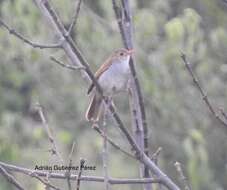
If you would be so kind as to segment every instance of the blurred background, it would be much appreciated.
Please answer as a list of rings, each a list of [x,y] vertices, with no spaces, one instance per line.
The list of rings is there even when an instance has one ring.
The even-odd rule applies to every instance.
[[[227,111],[227,90],[226,86],[227,78],[227,4],[220,0],[139,0],[130,1],[133,13],[134,31],[134,39],[136,55],[136,67],[145,101],[149,131],[149,147],[151,153],[156,151],[158,147],[164,148],[159,157],[159,166],[175,181],[180,184],[174,164],[177,160],[182,163],[185,174],[189,180],[193,190],[222,190],[227,189],[227,132],[208,110],[184,66],[180,57],[181,50],[186,53],[194,70],[215,108],[222,107]],[[89,99],[86,95],[88,84],[82,79],[78,72],[67,70],[50,61],[49,56],[53,55],[65,63],[69,63],[63,52],[59,50],[41,50],[32,48],[11,35],[1,27],[0,32],[0,160],[9,163],[34,169],[36,164],[50,165],[59,161],[48,152],[51,147],[44,129],[34,108],[37,102],[44,106],[45,115],[50,126],[53,130],[57,143],[66,163],[68,163],[68,156],[74,140],[76,144],[72,163],[77,166],[81,157],[87,159],[86,164],[97,165],[97,170],[84,172],[85,175],[102,175],[102,140],[85,119],[84,115]],[[72,36],[89,62],[91,68],[94,72],[98,67],[114,49],[123,47],[112,7],[111,0],[83,0],[79,19]],[[36,42],[48,44],[57,42],[57,36],[44,20],[34,2],[25,0],[0,0],[0,15],[3,20],[22,34]],[[109,146],[109,172],[112,177],[139,177],[138,164],[134,161],[113,148]],[[53,4],[64,23],[68,27],[75,9],[76,1],[72,0],[54,0]],[[131,130],[130,123],[130,114],[127,93],[120,98],[116,98],[116,106],[126,126]],[[108,124],[109,135],[124,148],[130,150],[128,144],[121,133],[111,120]],[[17,178],[26,188],[41,190],[45,187],[34,179],[18,174]],[[103,188],[103,184],[82,182],[81,189],[98,189]],[[14,189],[0,175],[0,190],[9,190]],[[113,189],[143,189],[140,185],[123,185],[111,187]],[[54,181],[61,187],[65,187],[66,183],[58,180]]]

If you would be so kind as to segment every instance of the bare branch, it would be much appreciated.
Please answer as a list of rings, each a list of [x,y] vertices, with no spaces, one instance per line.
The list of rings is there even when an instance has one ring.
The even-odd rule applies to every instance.
[[[83,0],[78,0],[77,7],[74,15],[72,19],[72,21],[68,30],[68,35],[71,35],[72,30],[75,28],[78,18],[79,14],[82,1]]]
[[[179,162],[177,162],[174,164],[179,175],[181,180],[182,180],[184,187],[185,190],[191,190],[191,189],[187,181],[187,179],[184,175],[181,165]]]
[[[146,119],[146,114],[144,104],[144,102],[141,90],[139,81],[137,77],[137,75],[134,64],[135,60],[131,58],[129,63],[132,76],[130,88],[132,97],[131,103],[132,117],[134,117],[133,123],[135,130],[136,131],[140,132],[135,134],[137,137],[138,141],[143,139],[143,143],[140,143],[140,146],[147,156],[149,156],[148,137],[148,131]],[[112,0],[113,7],[118,23],[122,39],[124,46],[128,49],[132,49],[133,45],[132,18],[128,0],[121,0],[122,8],[118,7],[116,1],[117,0]],[[148,167],[145,166],[144,170],[144,174],[145,178],[150,176],[149,172]],[[150,189],[150,187],[147,188]]]
[[[80,184],[81,178],[83,167],[85,163],[85,160],[81,158],[80,161],[80,165],[78,174],[77,178],[76,182],[77,180],[77,183],[76,190],[79,190],[80,188]]]
[[[198,90],[202,96],[202,98],[207,106],[209,110],[215,117],[223,126],[227,127],[227,122],[222,119],[216,112],[208,97],[206,93],[202,88],[197,77],[195,75],[190,65],[190,64],[187,59],[185,54],[183,53],[181,53],[181,57],[187,70],[192,78],[195,85]],[[223,112],[224,114],[224,111]]]
[[[221,108],[219,109],[221,113],[227,122],[227,113],[223,110],[225,109]]]
[[[103,166],[104,178],[105,190],[109,190],[109,184],[108,167],[108,150],[107,141],[108,143],[107,138],[107,128],[106,121],[108,113],[108,109],[106,105],[104,108],[103,128],[103,149],[102,156]],[[112,103],[110,99],[109,100],[108,104]]]
[[[62,156],[61,156],[59,151],[58,150],[55,140],[48,124],[46,119],[44,115],[42,106],[41,106],[38,102],[36,106],[37,106],[38,113],[39,115],[45,130],[46,130],[46,132],[48,136],[48,138],[52,146],[51,151],[53,155],[57,155],[57,156],[62,163],[63,163],[63,161]]]
[[[63,48],[65,52],[69,57],[71,59],[72,63],[78,64],[82,64],[85,68],[86,73],[87,75],[92,81],[96,87],[97,91],[101,96],[105,103],[107,104],[107,99],[106,101],[104,97],[101,88],[90,69],[88,64],[87,62],[82,55],[80,51],[73,41],[70,37],[66,35],[66,31],[62,23],[54,10],[47,0],[36,0],[36,1],[43,13],[49,21],[50,22],[54,25],[59,35],[65,39],[65,44],[64,42]],[[140,149],[128,131],[124,126],[122,121],[112,105],[108,105],[109,109],[112,115],[118,126],[121,130],[136,153],[136,155],[140,161],[148,167],[153,173],[157,175],[165,186],[172,190],[179,190],[179,188],[173,183],[171,179],[164,174],[151,160],[144,152],[140,150]]]
[[[65,179],[67,178],[64,173],[51,173],[43,171],[33,170],[17,166],[0,162],[0,166],[4,167],[5,168],[10,171],[15,172],[21,173],[26,175],[30,176],[35,174],[41,177],[45,177],[49,174],[49,178],[60,179]],[[109,181],[109,183],[114,185],[121,184],[137,184],[156,183],[162,183],[162,180],[158,178],[152,178],[138,179],[120,178],[110,178]],[[84,181],[101,182],[103,183],[104,182],[104,178],[103,177],[93,176],[82,176],[81,174],[80,181]],[[71,180],[76,180],[78,179],[78,175],[76,175],[72,174],[70,177]]]
[[[76,69],[76,71],[86,69],[82,66],[77,66],[66,64],[63,63],[58,60],[52,56],[50,56],[50,59],[54,62],[63,67],[68,69],[73,70],[75,71]]]
[[[72,37],[68,36],[66,31],[64,27],[56,13],[52,7],[47,0],[36,0],[42,11],[45,11],[43,15],[48,15],[48,20],[50,20],[54,25],[58,31],[59,34],[64,38],[66,43],[64,43],[63,48],[73,63],[77,64],[79,62],[75,62],[75,58],[85,67],[84,71],[85,71],[96,87],[97,90],[100,94],[105,103],[108,104],[107,100],[105,99],[103,95],[102,90],[96,79],[91,71],[87,62],[78,48],[71,38]],[[134,148],[135,150],[140,151],[130,134],[124,126],[119,116],[115,111],[114,107],[112,105],[108,105],[109,109],[112,115],[119,127],[123,132],[126,136],[132,146],[138,148]],[[140,155],[139,151],[138,153],[137,151],[137,155]]]
[[[113,7],[115,14],[118,24],[120,31],[120,32],[122,39],[123,42],[125,47],[127,47],[128,46],[126,37],[125,33],[125,29],[123,25],[123,22],[122,15],[123,17],[122,10],[117,4],[116,0],[112,0]]]
[[[76,45],[71,38],[71,37],[66,35],[66,31],[62,23],[61,23],[59,18],[48,1],[44,0],[36,0],[39,5],[40,5],[42,9],[45,9],[45,15],[47,11],[49,15],[48,19],[49,19],[54,23],[58,30],[58,31],[65,39],[66,44],[68,45],[66,49],[63,45],[63,49],[65,50],[66,54],[72,57],[70,53],[73,52],[84,68],[84,70],[92,81],[96,87],[97,91],[101,96],[104,101],[105,104],[108,105],[108,101],[103,95],[102,89],[101,88],[89,67],[89,65]],[[129,142],[137,153],[137,155],[141,155],[139,147],[136,144],[132,137],[128,131],[124,126],[119,116],[116,112],[114,107],[113,107],[111,103],[108,107],[119,128],[120,128],[127,138]],[[75,62],[76,61],[72,60],[74,64]]]
[[[13,176],[9,173],[7,171],[4,167],[0,165],[0,171],[5,178],[6,178],[9,183],[14,185],[17,189],[21,190],[25,190],[21,185],[15,178],[14,176]]]
[[[13,35],[24,42],[25,43],[33,47],[34,48],[44,49],[48,49],[61,48],[62,44],[62,42],[55,44],[46,45],[35,43],[29,40],[19,33],[14,29],[9,27],[1,18],[0,21],[0,26],[3,26],[9,33],[9,34]]]
[[[72,187],[70,179],[71,172],[70,169],[64,174],[67,176],[67,180],[68,190],[72,190]],[[72,162],[70,162],[69,167],[73,166],[72,165]]]
[[[163,173],[160,170],[154,163],[149,161],[148,154],[149,156],[148,147],[148,130],[147,126],[145,108],[140,86],[138,79],[136,75],[136,71],[134,65],[134,60],[131,58],[129,63],[132,75],[132,91],[136,91],[134,99],[136,103],[137,100],[139,106],[135,107],[135,109],[131,109],[137,114],[137,117],[136,122],[137,120],[138,122],[141,117],[142,126],[144,134],[144,150],[145,154],[142,155],[145,159],[145,160],[142,160],[142,164],[143,162],[145,167],[144,174],[145,177],[149,177],[149,169],[156,175],[163,178],[163,184],[169,189],[179,189],[179,187],[175,184]],[[127,49],[131,49],[133,48],[132,31],[132,20],[131,18],[132,16],[130,11],[129,2],[128,0],[121,0],[122,4],[123,10],[119,11],[119,7],[117,5],[116,0],[112,0],[113,6],[120,30],[122,38],[124,44]],[[137,127],[139,128],[141,124],[136,126]],[[148,163],[144,162],[146,160],[148,161]],[[148,190],[151,187],[147,187]]]

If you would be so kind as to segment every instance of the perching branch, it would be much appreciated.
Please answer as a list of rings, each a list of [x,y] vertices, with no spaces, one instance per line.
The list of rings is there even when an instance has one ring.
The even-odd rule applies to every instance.
[[[66,30],[63,25],[60,21],[60,19],[55,12],[52,7],[47,0],[36,0],[38,5],[40,5],[41,10],[44,11],[44,15],[48,15],[47,19],[51,21],[54,25],[61,36],[61,37],[65,38],[65,42],[63,45],[63,49],[67,55],[68,55],[71,60],[73,64],[79,64],[79,65],[84,67],[85,68],[81,72],[85,72],[88,79],[92,81],[96,87],[97,91],[98,92],[109,109],[112,116],[116,122],[118,126],[122,131],[125,135],[131,145],[136,152],[136,155],[140,155],[140,150],[138,146],[136,144],[134,140],[128,131],[124,126],[122,121],[119,116],[116,112],[114,107],[112,104],[108,104],[108,100],[103,96],[103,93],[101,88],[93,74],[90,69],[88,63],[82,54],[79,49],[73,41],[70,36],[66,35]]]
[[[130,88],[131,86],[131,91],[130,95],[132,96],[131,105],[134,129],[136,133],[135,134],[140,146],[147,156],[149,156],[148,139],[148,131],[146,119],[146,114],[144,104],[144,102],[141,90],[139,81],[137,77],[137,75],[134,64],[135,60],[131,58],[130,61],[130,67],[132,76],[131,83]],[[112,0],[113,6],[114,11],[116,16],[122,39],[124,46],[128,49],[132,49],[133,47],[133,35],[132,16],[128,0],[121,0],[121,7],[118,6],[116,0]],[[144,175],[145,177],[149,177],[149,171],[147,167],[145,165],[144,171]],[[143,139],[143,142],[140,141]]]
[[[100,94],[106,104],[107,104],[107,102],[104,98],[102,92],[102,91],[93,74],[90,69],[87,62],[82,55],[80,51],[73,41],[70,36],[67,35],[67,32],[59,18],[47,0],[36,0],[36,1],[40,8],[43,13],[50,22],[54,25],[56,30],[60,37],[59,39],[64,39],[62,46],[63,49],[68,56],[74,65],[75,64],[81,66],[81,65],[85,67],[85,68],[86,69],[81,71],[83,75],[84,78],[87,78],[92,81],[95,85],[97,90]],[[136,154],[136,155],[140,161],[148,167],[151,171],[155,173],[163,184],[170,189],[176,190],[180,189],[153,163],[147,155],[142,152],[128,131],[124,126],[120,118],[112,105],[109,105],[109,109],[118,126],[124,134],[128,140]],[[52,175],[51,173],[50,176]]]
[[[34,48],[44,49],[48,49],[61,48],[61,46],[62,42],[55,44],[46,45],[35,43],[29,40],[19,33],[14,29],[9,27],[1,18],[0,21],[0,26],[3,26],[9,33],[9,34],[13,35],[24,42],[25,43],[33,47]]]
[[[5,23],[1,20],[0,19],[0,24],[6,28],[9,32],[17,37],[21,40],[30,45],[34,48],[56,48],[61,47],[61,44],[55,45],[40,45],[32,42],[24,37],[13,29],[12,29]],[[71,65],[65,64],[59,61],[52,56],[51,55],[51,60],[56,63],[62,66],[63,67],[73,70],[85,70],[85,67],[82,66],[78,67]],[[41,117],[43,124],[45,124],[46,127],[47,125],[46,120],[43,114],[43,113],[40,112],[42,110],[39,110],[40,117]],[[49,131],[51,131],[47,129],[48,136],[51,143],[53,142],[53,137]],[[54,148],[52,149],[52,153],[56,154],[56,148]],[[78,3],[77,14],[78,15],[80,3],[79,5]],[[75,23],[76,21],[74,21],[72,24],[71,28],[72,28],[74,24],[74,27],[76,23]],[[75,16],[74,19],[75,20],[79,16]],[[117,147],[114,143],[111,144]],[[128,153],[132,158],[133,156]],[[69,55],[69,57],[72,57],[72,55]],[[57,146],[55,145],[53,145],[53,147]],[[66,46],[65,49],[67,49]]]
[[[65,39],[63,46],[62,44],[63,49],[65,52],[69,57],[73,64],[83,65],[85,68],[86,76],[93,82],[96,87],[97,91],[100,95],[106,104],[107,106],[108,104],[103,95],[102,90],[96,79],[91,71],[87,62],[82,55],[82,54],[76,45],[73,41],[70,36],[67,36],[67,32],[62,23],[50,4],[49,1],[45,0],[36,0],[37,4],[39,5],[40,9],[46,17],[47,20],[54,25],[59,35]],[[179,190],[179,187],[176,186],[169,177],[166,176],[151,160],[140,148],[136,143],[128,131],[124,126],[119,116],[116,112],[113,106],[110,104],[108,107],[112,115],[118,126],[121,130],[125,136],[135,152],[135,153],[139,160],[151,170],[162,182],[166,187],[172,190]]]
[[[195,85],[195,86],[198,90],[202,96],[202,100],[203,99],[205,103],[212,115],[214,115],[217,120],[227,129],[227,121],[223,120],[220,116],[215,110],[213,105],[211,103],[206,93],[202,88],[197,77],[195,75],[192,69],[190,64],[187,59],[185,54],[183,53],[181,53],[181,57],[187,70],[192,78]],[[222,115],[226,115],[226,114],[223,109],[222,112],[221,110]]]

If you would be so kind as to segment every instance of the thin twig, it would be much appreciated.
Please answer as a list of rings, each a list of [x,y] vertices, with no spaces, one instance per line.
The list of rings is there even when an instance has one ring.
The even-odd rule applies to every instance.
[[[9,27],[1,18],[0,21],[0,26],[3,26],[9,33],[9,34],[13,35],[24,42],[25,43],[33,47],[34,48],[44,49],[48,49],[61,48],[62,46],[62,42],[56,44],[52,44],[48,45],[40,44],[33,42],[29,40],[19,33],[14,29]]]
[[[162,147],[158,147],[158,148],[151,156],[151,161],[152,159],[157,166],[158,166],[158,158],[162,150]],[[163,190],[163,188],[162,184],[157,184],[159,188],[157,189],[162,190]]]
[[[123,24],[122,20],[123,22],[122,15],[123,17],[122,10],[117,4],[116,0],[112,0],[112,3],[115,14],[118,24],[120,31],[120,32],[122,39],[123,42],[125,47],[127,47],[128,46],[126,37],[125,32],[125,30],[123,26]]]
[[[49,178],[60,179],[66,179],[65,173],[50,173],[45,171],[33,170],[26,168],[21,167],[10,164],[6,164],[6,163],[0,161],[0,165],[10,171],[15,172],[21,173],[26,175],[30,176],[35,174],[41,177],[45,177],[49,174]],[[109,181],[109,183],[114,185],[121,184],[137,184],[156,183],[162,183],[162,180],[159,178],[149,178],[141,179],[133,178],[135,179],[125,178],[110,178]],[[104,181],[104,177],[94,176],[82,176],[81,174],[80,180],[83,181],[99,182],[103,183]],[[73,173],[70,177],[71,180],[76,180],[78,179],[78,175],[75,175]]]
[[[51,171],[49,171],[46,176],[45,178],[46,182],[47,182],[45,186],[45,190],[50,190],[50,184],[49,186],[50,183],[49,178]]]
[[[68,35],[71,35],[72,30],[75,28],[78,18],[79,14],[82,1],[83,0],[78,0],[77,7],[74,15],[72,19],[72,21],[68,30]]]
[[[82,66],[79,66],[81,67],[67,64],[65,64],[55,58],[56,57],[50,56],[50,59],[55,63],[56,63],[61,66],[68,69],[73,70],[75,71],[76,69],[76,71],[86,69]]]
[[[193,80],[194,83],[196,87],[202,96],[202,98],[207,106],[209,110],[215,117],[223,126],[227,127],[227,122],[222,119],[216,112],[208,97],[206,93],[202,88],[197,77],[195,75],[192,69],[190,64],[187,59],[185,54],[183,53],[181,53],[181,57],[183,61],[185,66]]]
[[[226,120],[227,122],[227,115],[223,108],[221,108],[219,109],[221,113]]]
[[[108,136],[106,136],[107,141],[115,148],[120,151],[122,152],[131,158],[136,159],[137,159],[135,156],[123,149],[118,144],[113,141],[115,140],[113,140]],[[104,138],[104,133],[102,129],[101,130],[97,124],[93,124],[92,127],[96,132]]]
[[[9,173],[8,172],[4,167],[0,165],[0,173],[2,173],[2,175],[6,178],[9,183],[14,185],[17,189],[21,190],[25,190],[21,185],[15,178],[14,176],[13,176]]]
[[[108,154],[107,137],[107,128],[106,121],[108,113],[108,108],[106,105],[104,108],[103,128],[103,136],[104,134],[103,141],[103,149],[102,158],[103,164],[104,180],[105,190],[109,190],[109,184],[108,180],[109,182],[108,169]],[[108,101],[109,101],[108,104],[112,103],[111,102],[110,98]]]
[[[184,186],[184,190],[191,190],[191,189],[188,183],[187,179],[184,174],[180,163],[178,162],[177,162],[174,164],[179,175],[181,180],[182,180]]]
[[[62,163],[63,163],[63,160],[61,155],[59,151],[58,150],[55,140],[48,124],[46,119],[44,115],[42,106],[38,103],[37,102],[37,107],[38,113],[39,115],[45,130],[47,134],[49,140],[52,146],[51,151],[51,152],[53,155],[57,155],[57,156]]]
[[[69,155],[69,160],[72,161],[72,157],[74,152],[75,146],[75,140],[72,145],[70,154]]]
[[[72,165],[72,157],[74,150],[75,146],[75,142],[73,142],[71,149],[71,151],[69,155],[69,169],[65,174],[67,178],[67,182],[68,188],[70,190],[72,189],[70,179],[71,172],[70,168]]]
[[[83,169],[85,162],[85,161],[82,157],[80,160],[80,165],[78,174],[77,178],[76,182],[77,180],[76,190],[79,190],[80,189],[80,185],[81,177]]]
[[[158,164],[158,157],[160,154],[162,150],[162,147],[158,147],[158,148],[151,156],[152,161],[153,160],[156,165]]]

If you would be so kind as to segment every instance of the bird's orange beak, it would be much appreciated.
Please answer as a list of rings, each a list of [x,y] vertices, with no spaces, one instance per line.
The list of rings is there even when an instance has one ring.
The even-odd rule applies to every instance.
[[[134,49],[129,49],[128,51],[128,55],[132,55],[134,53]]]

